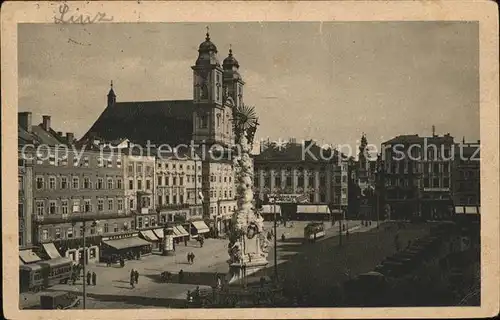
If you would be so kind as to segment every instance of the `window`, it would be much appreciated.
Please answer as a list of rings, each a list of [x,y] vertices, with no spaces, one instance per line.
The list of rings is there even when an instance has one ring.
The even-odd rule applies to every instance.
[[[130,225],[132,230],[136,229],[135,228],[135,221],[133,220],[131,220]]]
[[[73,228],[71,227],[67,229],[67,238],[73,238]]]
[[[139,179],[137,181],[137,188],[138,190],[142,190],[142,181],[143,180]]]
[[[103,184],[104,186],[103,178],[98,178],[97,187],[97,189],[102,189],[104,188]]]
[[[60,188],[63,189],[67,189],[68,187],[68,182],[67,177],[61,177],[61,183]]]
[[[162,176],[158,176],[158,186],[161,186],[163,182],[163,177]]]
[[[75,189],[79,189],[79,178],[77,177],[73,177],[72,180],[72,188]]]
[[[177,196],[175,195],[173,195],[173,204],[177,204]]]
[[[276,177],[275,180],[275,186],[277,187],[281,187],[281,179],[280,177]]]
[[[286,180],[286,185],[287,187],[291,187],[292,185],[292,177],[287,177]]]
[[[104,223],[104,229],[103,227],[104,233],[108,233],[109,231],[109,227],[108,223]]]
[[[49,214],[56,214],[57,212],[57,208],[56,201],[49,201]]]
[[[61,230],[60,228],[56,228],[55,231],[55,239],[61,239]]]
[[[183,184],[183,177],[180,177],[179,180],[179,185],[182,186]]]
[[[121,179],[117,179],[116,183],[117,181],[117,189],[122,189],[122,180]]]
[[[128,166],[128,173],[129,175],[133,175],[133,165],[131,164],[129,165]]]
[[[137,174],[142,175],[143,173],[143,169],[142,164],[137,164]]]
[[[48,230],[42,230],[42,240],[48,240]]]
[[[108,178],[107,183],[107,188],[109,189],[113,189],[113,180],[112,178]]]
[[[76,155],[76,153],[73,157],[73,166],[75,167],[79,166],[79,160],[80,160]]]
[[[106,163],[107,161],[107,167],[110,168],[112,167],[112,160],[111,159],[107,159]]]
[[[165,185],[168,186],[170,181],[169,182],[169,177],[165,177]]]
[[[145,217],[144,220],[144,227],[147,227],[145,228],[149,227],[149,218]]]
[[[118,211],[123,211],[123,199],[117,199],[117,207]]]
[[[433,172],[435,173],[439,173],[440,171],[440,167],[439,163],[435,163],[434,165]]]
[[[121,168],[122,164],[122,160],[121,157],[118,157],[116,161],[117,168]]]
[[[97,157],[97,166],[99,167],[103,167],[104,165],[104,161],[102,157]]]
[[[151,217],[151,226],[156,226],[156,221],[155,217]]]
[[[150,190],[151,188],[151,182],[148,178],[146,181],[146,190]]]
[[[115,223],[114,222],[113,227],[114,232],[118,232],[119,230],[118,229],[118,225],[119,224]]]
[[[89,199],[85,199],[84,202],[84,212],[91,212],[92,210],[91,200]]]
[[[55,160],[55,156],[54,154],[50,154],[49,157],[49,164],[54,165],[56,165]]]
[[[308,180],[309,180],[308,182],[308,186],[310,187],[314,187],[314,177],[310,176]]]
[[[80,211],[80,200],[78,199],[74,199],[73,201],[72,212],[75,213]]]
[[[44,187],[44,178],[42,177],[37,177],[36,180],[36,186],[38,190],[43,189]]]
[[[38,216],[43,216],[44,214],[44,201],[42,200],[37,200],[36,203],[36,211]]]
[[[434,178],[433,181],[433,188],[439,188],[439,178]]]
[[[135,189],[134,188],[134,184],[133,179],[130,179],[129,182],[129,190]]]
[[[85,167],[89,167],[89,158],[88,156],[84,156],[83,161],[84,168]]]
[[[22,176],[18,176],[18,188],[19,190],[23,190],[24,189],[23,178]]]
[[[103,199],[98,199],[98,211],[103,211],[104,201]]]
[[[429,168],[430,169],[429,163],[425,163],[424,166],[424,173],[428,173],[430,172]]]
[[[61,204],[62,214],[68,214],[68,200],[61,200]]]
[[[137,222],[139,230],[141,227],[142,229],[142,217],[139,217]]]
[[[177,185],[177,178],[175,177],[173,177],[173,184],[174,186]]]
[[[183,204],[184,204],[184,197],[182,194],[178,197],[180,197],[180,203]]]
[[[113,211],[114,209],[114,200],[112,199],[108,199],[108,211]]]
[[[162,167],[162,163],[158,162],[157,165],[158,169],[161,169]]]
[[[84,177],[84,184],[83,188],[86,189],[90,189],[90,178],[86,177]]]
[[[444,178],[443,181],[443,188],[449,188],[449,178]]]
[[[448,173],[449,171],[449,163],[444,163],[443,166],[443,171],[444,173]]]
[[[129,207],[131,210],[134,209],[134,200],[132,199],[130,200],[129,201]]]

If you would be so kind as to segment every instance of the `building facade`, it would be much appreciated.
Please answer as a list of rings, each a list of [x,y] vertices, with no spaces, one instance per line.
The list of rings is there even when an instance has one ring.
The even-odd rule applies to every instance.
[[[426,219],[437,219],[449,216],[452,207],[451,196],[451,174],[453,157],[452,152],[454,142],[453,137],[448,134],[439,136],[434,134],[430,137],[420,137],[416,135],[406,135],[398,136],[382,144],[382,153],[384,166],[385,196],[385,202],[389,209],[392,219],[407,219],[415,217],[420,217]]]
[[[33,171],[32,154],[23,155],[20,149],[18,155],[18,218],[19,223],[18,238],[19,236],[18,243],[21,248],[27,248],[32,246],[32,234],[33,202]]]
[[[473,143],[466,143],[463,140],[461,144],[456,144],[454,149],[453,184],[453,199],[456,214],[480,214],[481,201],[480,178],[480,141]]]
[[[339,156],[336,151],[328,150],[323,150],[312,141],[307,141],[303,144],[291,142],[285,146],[279,147],[270,146],[254,157],[254,185],[256,196],[262,201],[270,195],[281,195],[292,194],[305,196],[309,203],[320,204],[328,204],[334,209],[342,210],[347,208],[348,194],[348,162],[342,158],[339,162]],[[310,153],[304,153],[304,148],[309,149]]]

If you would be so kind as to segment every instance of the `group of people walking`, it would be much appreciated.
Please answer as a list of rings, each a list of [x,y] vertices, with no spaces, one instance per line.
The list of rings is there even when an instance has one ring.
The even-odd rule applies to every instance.
[[[187,255],[187,259],[189,264],[193,264],[194,263],[195,255],[193,252],[189,252]]]
[[[139,272],[136,270],[132,269],[130,273],[130,284],[132,288],[135,288],[135,284],[138,284]]]
[[[92,284],[94,287],[97,283],[97,276],[95,272],[92,272],[88,271],[86,277],[87,286]]]

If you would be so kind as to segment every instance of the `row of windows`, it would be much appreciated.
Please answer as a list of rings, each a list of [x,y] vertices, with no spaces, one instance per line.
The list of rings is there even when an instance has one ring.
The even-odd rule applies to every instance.
[[[137,179],[137,188],[138,190],[142,190],[143,188],[142,179]],[[147,179],[146,182],[146,186],[145,184],[146,190],[150,190],[152,189],[151,180]],[[135,180],[131,179],[129,181],[129,190],[133,190],[134,188],[134,181]]]
[[[307,186],[315,186],[315,177],[309,177],[308,179],[304,179],[304,177],[297,177],[297,187],[301,187],[305,188],[306,186],[305,182],[308,182]],[[337,177],[336,176],[334,182],[340,185],[341,181],[347,183],[347,176]],[[285,182],[285,187],[292,187],[293,177],[287,177],[284,182]],[[283,182],[282,183],[281,177],[274,177],[274,186],[282,186]],[[321,176],[318,182],[320,187],[326,187],[326,178]],[[268,177],[264,177],[264,187],[271,187],[270,183],[271,179]],[[256,176],[254,179],[254,185],[259,187],[260,183],[260,179]]]
[[[177,165],[176,163],[170,163],[172,164],[167,163],[157,162],[157,167],[160,169],[164,168],[167,169],[176,169],[178,168],[183,171],[184,165],[181,163]],[[186,169],[189,170],[193,170],[195,169],[195,165],[186,165]],[[201,171],[201,167],[199,164],[197,167],[198,172],[199,171]]]
[[[236,208],[236,206],[220,206],[218,207],[210,207],[210,214],[223,214],[235,212]],[[218,210],[220,211],[217,211]]]
[[[50,165],[57,166],[68,166],[68,156],[59,156],[58,154],[57,160],[55,155],[52,154],[48,156],[48,158],[41,154],[36,156],[36,164],[44,164],[44,162],[48,162]],[[116,158],[116,160],[113,164],[113,160],[104,157],[97,156],[95,159],[95,164],[97,167],[108,168],[113,168],[113,165],[115,165],[117,169],[122,167],[122,162],[121,158]],[[90,157],[88,156],[79,157],[74,155],[72,162],[73,167],[90,167]]]
[[[422,171],[421,170],[421,165],[404,161],[398,162],[386,162],[386,169],[387,173],[396,173],[394,174],[403,173],[408,173],[410,170],[414,173],[420,173],[418,172],[427,173],[449,173],[450,169],[449,166],[451,165],[448,163],[433,163],[432,165],[429,163],[424,163]]]
[[[168,177],[158,176],[157,178],[157,182],[158,186],[169,186],[171,181],[173,186],[179,185],[180,186],[184,185],[184,177],[172,177]],[[193,175],[186,175],[186,183],[195,182],[195,176]],[[198,177],[198,182],[201,183],[201,176]]]
[[[226,184],[227,182],[231,183],[232,182],[232,178],[230,175],[229,177],[223,176],[225,177],[219,176],[218,182],[221,183],[222,183],[222,179]],[[217,177],[215,175],[211,175],[210,178],[210,182],[217,182]],[[206,176],[205,178],[207,178]]]
[[[89,198],[82,201],[79,199],[74,199],[70,200],[66,199],[60,200],[35,200],[35,211],[38,216],[42,216],[46,214],[64,214],[84,212],[92,212],[93,210],[92,202]],[[97,199],[97,211],[102,212],[107,211],[112,212],[116,211],[120,212],[124,210],[123,203],[123,199],[120,198],[116,199]]]
[[[72,177],[71,180],[67,177],[61,177],[60,176],[58,180],[55,176],[48,177],[46,180],[44,176],[37,176],[35,185],[37,190],[47,189],[51,190],[62,189],[60,190],[71,189],[92,189],[95,182],[95,189],[101,190],[102,189],[122,189],[123,187],[121,178],[117,178],[115,181],[113,178],[97,178],[97,181],[92,181],[91,177],[84,177],[81,182],[80,177]]]
[[[426,188],[449,188],[450,186],[450,180],[449,178],[445,178],[441,179],[436,177],[434,178],[426,178],[422,179],[423,181],[423,187]],[[390,179],[386,179],[386,185],[389,186],[394,186],[407,187],[411,186],[411,182],[410,179],[403,178],[399,179],[394,178]],[[414,186],[419,186],[419,184],[418,180],[415,180]]]
[[[141,164],[137,164],[136,166],[136,170],[135,174],[141,175],[144,173],[143,170],[143,165]],[[145,166],[146,172],[145,170],[146,175],[153,175],[153,167],[148,165]],[[133,175],[134,173],[134,168],[133,164],[129,164],[128,167],[128,173],[129,175]]]

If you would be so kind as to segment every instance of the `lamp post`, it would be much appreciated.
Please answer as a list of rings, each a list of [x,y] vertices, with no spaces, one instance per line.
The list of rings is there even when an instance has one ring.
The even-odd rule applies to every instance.
[[[340,204],[339,205],[340,216],[339,221],[339,246],[343,245],[342,244],[342,226],[343,216],[343,212]],[[340,200],[339,202],[340,203]]]
[[[271,202],[273,206],[274,222],[274,267],[274,271],[276,283],[278,280],[278,274],[277,255],[277,222],[276,207],[274,198]]]
[[[220,213],[220,206],[221,200],[220,197],[217,201],[217,214],[215,218],[215,233],[217,239],[219,236],[219,220],[218,220]]]

